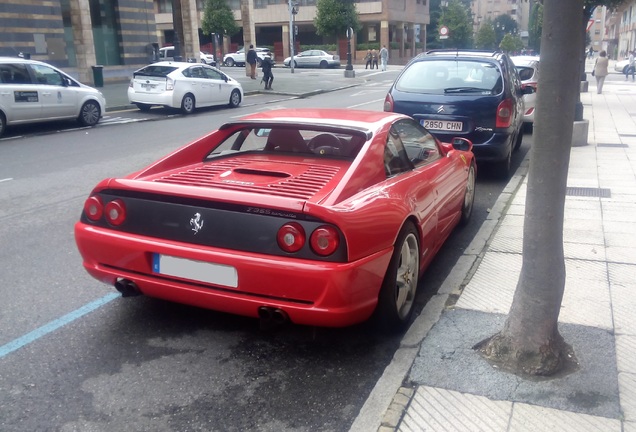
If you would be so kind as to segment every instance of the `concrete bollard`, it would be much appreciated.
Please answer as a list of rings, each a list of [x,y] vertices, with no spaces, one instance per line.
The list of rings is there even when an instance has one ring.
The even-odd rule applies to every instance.
[[[588,92],[589,82],[587,81],[581,81],[580,84],[580,91],[581,93],[585,93]]]
[[[582,120],[580,121],[574,121],[573,127],[572,140],[572,147],[584,146],[588,145],[589,120]]]

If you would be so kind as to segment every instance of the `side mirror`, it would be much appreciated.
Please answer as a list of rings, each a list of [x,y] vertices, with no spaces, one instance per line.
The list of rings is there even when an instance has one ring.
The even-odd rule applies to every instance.
[[[452,146],[455,150],[466,151],[471,151],[473,146],[473,143],[469,140],[465,138],[457,137],[456,137],[452,139]]]

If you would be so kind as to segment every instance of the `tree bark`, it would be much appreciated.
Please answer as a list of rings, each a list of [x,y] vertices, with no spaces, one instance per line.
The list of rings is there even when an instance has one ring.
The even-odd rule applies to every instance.
[[[524,226],[522,269],[511,308],[503,329],[497,334],[475,346],[488,360],[516,373],[531,375],[550,375],[559,370],[567,358],[573,354],[558,331],[558,319],[565,283],[565,269],[563,245],[563,222],[565,195],[575,108],[579,90],[579,62],[581,39],[580,25],[583,12],[583,0],[545,0],[543,28],[541,40],[541,74],[539,79],[533,144],[531,152]]]

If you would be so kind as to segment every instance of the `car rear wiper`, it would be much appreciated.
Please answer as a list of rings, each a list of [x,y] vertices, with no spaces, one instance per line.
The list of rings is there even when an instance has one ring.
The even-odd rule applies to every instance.
[[[451,87],[449,88],[445,88],[444,91],[446,93],[454,93],[473,92],[489,92],[490,94],[490,90],[482,88],[472,87]]]

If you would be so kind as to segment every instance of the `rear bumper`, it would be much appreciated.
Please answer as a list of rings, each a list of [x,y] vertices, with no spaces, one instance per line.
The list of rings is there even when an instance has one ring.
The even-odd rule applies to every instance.
[[[282,309],[295,324],[328,327],[343,327],[367,320],[375,309],[379,292],[392,252],[391,248],[351,263],[318,262],[227,250],[168,241],[154,238],[125,234],[91,226],[78,222],[75,227],[75,237],[86,270],[96,279],[113,286],[118,278],[129,279],[137,284],[142,293],[149,296],[209,309],[257,318],[259,307],[265,306]],[[159,254],[235,267],[239,285],[235,288],[154,273],[152,265],[153,254]]]
[[[479,162],[494,162],[506,159],[509,151],[511,147],[514,134],[494,133],[490,139],[482,143],[473,143],[473,152],[478,163]]]
[[[174,107],[180,107],[175,105],[174,100],[174,94],[172,91],[168,92],[158,93],[149,93],[145,92],[137,91],[129,87],[128,90],[128,99],[131,104],[140,103],[150,105],[158,105]]]

